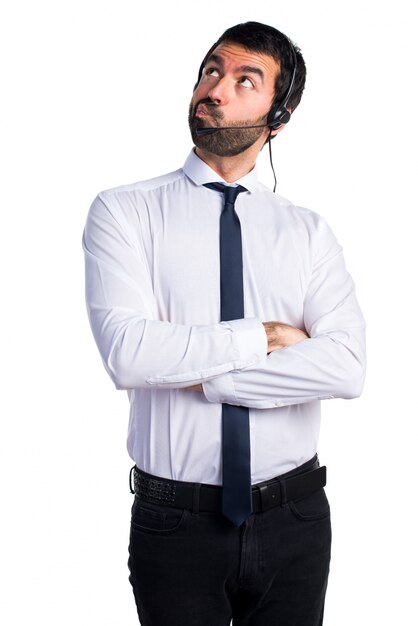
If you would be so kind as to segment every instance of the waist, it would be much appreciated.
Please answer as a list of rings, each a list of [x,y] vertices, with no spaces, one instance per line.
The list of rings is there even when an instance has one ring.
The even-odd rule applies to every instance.
[[[137,467],[150,474],[177,480],[215,485],[222,485],[221,453],[222,407],[216,403],[202,402],[201,394],[177,390],[150,394],[149,390],[138,389],[131,392],[131,410],[127,444],[129,455]],[[268,410],[250,409],[251,483],[256,484],[280,475],[312,458],[317,449],[320,429],[320,402],[316,401],[297,405],[291,405]],[[186,405],[183,396],[190,397],[190,401]]]
[[[205,511],[222,512],[222,487],[218,486],[167,479],[149,474],[140,470],[136,465],[131,468],[130,483],[131,492],[142,501],[167,506],[189,509],[195,512]],[[325,486],[326,482],[326,467],[321,465],[316,454],[312,459],[300,466],[288,472],[252,486],[253,513],[267,510],[275,506],[294,500],[300,499]]]

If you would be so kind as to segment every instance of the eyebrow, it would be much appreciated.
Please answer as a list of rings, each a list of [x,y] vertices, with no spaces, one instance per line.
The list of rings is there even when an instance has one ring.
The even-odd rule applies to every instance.
[[[260,76],[262,82],[264,82],[264,73],[261,68],[247,65],[244,65],[237,68],[237,72],[250,73]],[[211,62],[213,62],[221,66],[223,66],[222,58],[218,55],[212,53],[207,60],[205,64],[206,65]]]

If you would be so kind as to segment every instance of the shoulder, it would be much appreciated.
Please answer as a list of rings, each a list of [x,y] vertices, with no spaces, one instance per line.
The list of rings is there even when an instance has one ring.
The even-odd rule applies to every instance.
[[[184,179],[184,174],[181,168],[174,171],[157,177],[115,187],[99,192],[98,197],[102,199],[103,202],[110,201],[116,202],[123,199],[125,200],[131,196],[136,197],[140,196],[149,192],[153,192],[157,193],[161,191],[165,191],[169,187]]]
[[[281,195],[274,193],[263,184],[259,184],[255,195],[260,193],[258,202],[264,207],[269,207],[271,220],[275,227],[293,243],[294,247],[300,250],[309,250],[313,259],[326,254],[339,254],[342,249],[334,233],[325,218],[319,213],[311,209],[297,205]]]
[[[283,225],[288,225],[295,228],[299,227],[308,231],[314,231],[326,227],[326,220],[317,212],[311,209],[297,205],[285,197],[273,192],[263,184],[259,183],[257,189],[256,195],[258,195],[263,206],[268,206]]]
[[[178,170],[153,178],[122,185],[100,191],[94,199],[89,212],[90,220],[94,215],[98,219],[108,219],[113,220],[126,227],[133,224],[144,218],[150,206],[160,201],[162,197],[170,193],[175,189],[182,190],[184,183],[185,176],[182,168]]]

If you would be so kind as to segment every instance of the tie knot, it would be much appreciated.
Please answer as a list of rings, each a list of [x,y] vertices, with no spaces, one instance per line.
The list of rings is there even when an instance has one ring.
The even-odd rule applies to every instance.
[[[234,186],[225,185],[224,183],[215,182],[213,183],[208,183],[203,185],[210,189],[222,192],[224,194],[225,204],[229,203],[234,204],[238,194],[247,190],[246,188],[240,185]]]

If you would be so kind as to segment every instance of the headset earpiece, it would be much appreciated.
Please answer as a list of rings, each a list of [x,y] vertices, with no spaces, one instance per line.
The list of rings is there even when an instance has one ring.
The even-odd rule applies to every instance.
[[[277,130],[280,126],[288,123],[291,117],[291,113],[285,108],[281,108],[277,109],[277,106],[273,106],[269,113],[267,120],[267,126],[272,130]]]
[[[291,49],[293,60],[293,67],[292,76],[284,98],[274,103],[271,108],[267,118],[267,126],[272,130],[278,129],[279,127],[288,123],[291,117],[291,112],[288,112],[287,105],[291,95],[296,75],[297,65],[297,57],[295,48],[288,38],[289,45]]]

